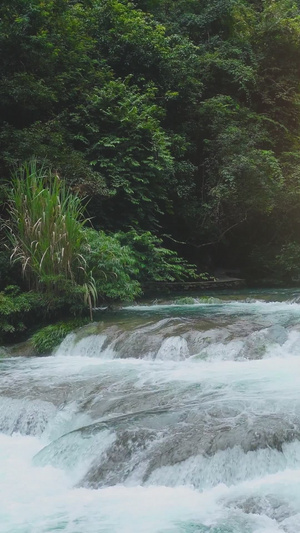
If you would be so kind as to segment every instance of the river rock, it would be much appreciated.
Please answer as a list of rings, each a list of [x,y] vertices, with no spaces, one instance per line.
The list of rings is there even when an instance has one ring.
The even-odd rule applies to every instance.
[[[264,356],[266,352],[270,347],[270,345],[275,345],[282,346],[286,342],[288,338],[288,334],[285,328],[279,325],[275,325],[252,333],[247,337],[243,347],[239,355],[243,358],[248,359],[260,359]]]

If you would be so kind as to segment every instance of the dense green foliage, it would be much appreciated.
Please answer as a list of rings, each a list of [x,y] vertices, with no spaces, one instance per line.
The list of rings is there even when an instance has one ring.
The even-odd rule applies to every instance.
[[[75,282],[85,274],[85,261],[80,252],[83,239],[83,209],[80,199],[75,195],[67,191],[64,182],[56,175],[52,175],[37,166],[35,161],[31,161],[22,166],[15,174],[12,181],[12,187],[9,194],[9,209],[10,217],[7,223],[8,235],[12,250],[12,260],[21,263],[23,274],[27,282],[29,289],[42,290],[57,292],[56,279],[71,280]]]
[[[144,283],[148,281],[177,281],[191,278],[202,279],[206,279],[205,274],[197,275],[194,268],[178,256],[174,251],[167,249],[162,246],[162,240],[148,232],[139,233],[134,230],[127,232],[120,232],[116,234],[116,238],[124,245],[125,244],[130,251],[133,262],[134,269],[132,275],[137,278],[139,282]]]
[[[21,334],[26,330],[27,326],[34,323],[38,318],[40,321],[44,314],[45,301],[39,293],[31,292],[21,293],[19,288],[15,286],[7,286],[5,291],[0,292],[0,342],[4,342]]]
[[[33,323],[32,319],[36,314],[32,305],[44,306],[43,318],[51,319],[64,314],[85,315],[88,307],[91,321],[93,317],[93,308],[100,299],[111,300],[131,300],[142,292],[140,283],[148,279],[174,279],[181,276],[195,275],[193,269],[182,260],[175,253],[161,247],[161,240],[155,237],[149,232],[140,235],[134,231],[112,235],[87,227],[88,220],[83,217],[84,205],[80,198],[66,187],[65,181],[52,172],[46,170],[33,159],[22,165],[14,175],[8,194],[9,217],[4,224],[6,232],[6,250],[11,253],[10,262],[21,267],[23,282],[29,292],[20,293],[19,287],[8,287],[1,293],[0,312],[1,321],[0,325],[5,338],[23,331]],[[35,334],[33,341],[37,352],[48,352],[66,334],[66,327],[61,325],[50,326]],[[132,246],[122,244],[122,240],[132,241]],[[20,319],[21,315],[25,315],[25,322]],[[8,261],[7,255],[3,251],[2,255]],[[32,318],[27,314],[32,312]]]
[[[75,309],[84,294],[90,299],[96,290],[101,298],[132,298],[140,292],[139,282],[182,278],[184,268],[166,248],[170,247],[203,270],[212,270],[216,267],[240,267],[253,278],[281,276],[286,282],[299,276],[297,252],[300,241],[300,161],[298,152],[300,108],[300,2],[295,0],[212,0],[90,0],[74,2],[67,0],[2,0],[0,7],[0,198],[3,218],[9,221],[8,211],[11,169],[34,157],[66,181],[66,191],[72,190],[80,214],[85,205],[94,229],[85,229],[76,245],[88,265],[85,277],[73,279],[55,270],[38,276],[39,289],[45,277],[57,287],[50,306],[63,306],[61,287],[67,287],[68,306]],[[11,280],[5,263],[0,252],[1,287],[13,282],[23,285],[17,271]],[[33,264],[26,263],[24,248],[15,240],[15,258],[22,253],[31,285],[36,286]],[[12,235],[17,235],[15,219]]]
[[[83,320],[73,320],[66,322],[61,322],[47,326],[41,329],[35,333],[32,337],[32,341],[33,347],[38,354],[48,354],[52,352],[62,341],[66,336],[68,334],[85,323]]]
[[[85,258],[88,268],[92,273],[94,279],[97,292],[100,298],[107,299],[112,299],[131,300],[142,293],[139,283],[134,279],[138,271],[133,257],[130,248],[121,245],[116,236],[108,236],[102,231],[96,231],[92,229],[88,229],[84,231],[86,239],[82,249],[82,254]]]

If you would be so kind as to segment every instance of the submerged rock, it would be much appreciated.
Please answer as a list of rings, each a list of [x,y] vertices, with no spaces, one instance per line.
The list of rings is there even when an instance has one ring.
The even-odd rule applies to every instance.
[[[262,496],[247,496],[239,498],[228,503],[230,508],[241,509],[244,513],[249,514],[263,514],[276,521],[281,523],[293,514],[293,510],[289,503],[280,498],[273,495],[266,495]]]
[[[7,348],[5,347],[0,346],[0,358],[7,357],[9,356],[9,352]]]
[[[300,420],[296,417],[286,420],[280,415],[260,415],[248,417],[237,412],[208,417],[206,411],[192,410],[174,414],[164,411],[134,413],[104,422],[106,427],[114,430],[116,438],[112,446],[106,450],[105,456],[96,457],[93,464],[81,481],[80,485],[94,488],[126,482],[133,478],[137,483],[159,482],[161,469],[169,469],[169,474],[162,481],[170,484],[176,475],[175,467],[179,469],[186,483],[200,483],[199,488],[204,483],[201,472],[205,471],[209,478],[208,485],[222,480],[225,470],[229,480],[231,475],[239,479],[250,477],[249,466],[254,459],[249,459],[241,473],[235,463],[235,455],[238,461],[250,454],[266,452],[260,460],[260,468],[266,469],[267,456],[270,456],[270,472],[279,461],[278,457],[282,456],[282,464],[285,465],[284,447],[300,438]],[[89,431],[97,432],[97,423]],[[300,449],[295,456],[300,461]],[[232,465],[227,464],[230,458]]]
[[[100,462],[96,460],[80,483],[80,486],[92,488],[98,488],[107,485],[114,485],[125,482],[128,477],[140,464],[146,460],[148,449],[152,442],[156,437],[156,431],[147,429],[129,429],[120,433],[110,448],[106,452],[104,457],[102,457]]]
[[[190,356],[187,341],[182,337],[178,336],[175,336],[164,339],[156,355],[156,359],[165,361],[169,360],[178,361],[185,359]]]
[[[20,356],[28,357],[37,356],[38,354],[34,347],[31,339],[25,341],[5,348],[7,355],[13,357],[22,357]]]
[[[288,338],[288,334],[285,328],[279,325],[275,325],[252,333],[246,338],[244,346],[240,352],[240,356],[249,359],[258,359],[262,358],[265,354],[268,349],[274,345],[282,346],[286,342]]]

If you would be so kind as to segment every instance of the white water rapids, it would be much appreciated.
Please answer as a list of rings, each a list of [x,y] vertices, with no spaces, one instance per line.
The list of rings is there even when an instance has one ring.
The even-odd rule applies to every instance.
[[[223,300],[191,305],[171,305],[133,306],[116,313],[102,313],[98,322],[80,329],[67,337],[55,353],[47,357],[7,357],[0,359],[0,533],[7,533],[211,533],[300,533],[300,306],[297,302],[297,294],[283,292],[260,295],[259,300],[249,299],[249,295]]]

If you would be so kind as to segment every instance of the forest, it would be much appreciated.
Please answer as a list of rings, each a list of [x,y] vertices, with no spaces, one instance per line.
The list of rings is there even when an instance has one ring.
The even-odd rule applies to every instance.
[[[197,279],[212,275],[217,268],[238,269],[249,282],[289,285],[300,280],[300,2],[287,0],[2,0],[0,7],[0,197],[1,223],[0,266],[0,316],[1,339],[10,340],[39,320],[51,321],[53,317],[79,315],[103,300],[131,300],[141,294],[145,282],[190,278]]]

